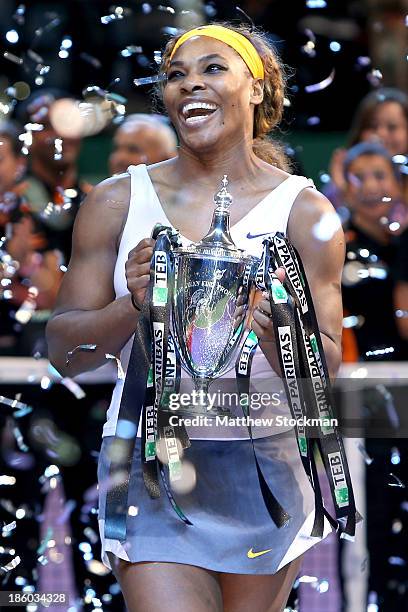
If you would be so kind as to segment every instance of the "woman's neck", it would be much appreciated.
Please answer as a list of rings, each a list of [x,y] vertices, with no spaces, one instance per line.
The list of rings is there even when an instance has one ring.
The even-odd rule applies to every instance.
[[[198,154],[180,145],[176,166],[181,180],[185,177],[194,177],[194,181],[198,184],[211,186],[218,185],[223,175],[227,175],[230,182],[237,184],[251,184],[254,179],[259,175],[259,171],[264,163],[255,154],[251,145],[247,142],[242,142],[240,146],[235,146],[231,148],[225,148],[217,151],[213,149],[207,153],[202,153]]]

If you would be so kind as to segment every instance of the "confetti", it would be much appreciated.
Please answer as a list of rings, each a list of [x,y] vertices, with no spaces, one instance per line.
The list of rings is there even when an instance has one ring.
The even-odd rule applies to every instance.
[[[6,40],[11,44],[16,44],[19,40],[19,35],[17,31],[13,29],[8,31],[7,31],[5,37],[6,35]]]
[[[83,352],[93,352],[97,349],[97,345],[95,344],[82,344],[77,346],[73,349],[67,352],[66,365],[69,365],[70,362],[72,357],[74,357],[76,353]]]
[[[317,582],[318,578],[314,576],[304,575],[300,577],[299,577],[298,581],[301,583],[310,583]]]
[[[161,5],[158,5],[157,8],[158,11],[167,12],[173,14],[175,14],[176,11],[175,10],[173,7]]]
[[[331,41],[329,45],[331,51],[335,53],[339,52],[341,49],[341,45],[339,42],[335,41]]]
[[[328,5],[327,4],[325,0],[307,0],[306,3],[307,8],[314,9],[324,8]]]
[[[27,55],[34,61],[38,64],[42,64],[44,63],[44,59],[37,53],[32,50],[33,49],[28,49],[27,51]]]
[[[19,4],[13,16],[13,18],[18,24],[19,25],[24,25],[25,21],[25,14],[26,6],[23,4]]]
[[[26,124],[28,125],[24,126],[26,131],[22,134],[19,135],[19,140],[23,142],[23,145],[21,150],[24,155],[28,155],[29,154],[29,150],[32,144],[33,139],[32,136],[32,131],[29,126],[32,124]]]
[[[305,29],[304,33],[308,38],[309,39],[306,44],[301,47],[302,52],[309,56],[310,57],[315,57],[316,53],[315,48],[316,38],[313,32],[309,29]]]
[[[344,329],[357,328],[357,329],[361,328],[365,321],[364,317],[360,315],[356,316],[354,315],[350,315],[348,316],[343,318],[343,327]]]
[[[101,24],[106,25],[114,21],[121,20],[128,16],[132,14],[132,10],[128,8],[121,7],[120,5],[116,7],[111,7],[110,9],[112,12],[108,15],[101,17]]]
[[[135,86],[142,86],[156,83],[160,82],[165,81],[167,77],[166,76],[165,74],[157,74],[159,75],[154,75],[150,77],[146,77],[142,78],[134,79],[133,82]]]
[[[43,33],[48,32],[59,25],[60,25],[61,21],[59,17],[55,17],[48,23],[46,25],[35,30],[35,36],[38,37],[42,36]]]
[[[37,550],[37,554],[40,556],[43,555],[43,554],[48,546],[48,544],[52,538],[53,534],[53,529],[50,527],[48,527],[46,534],[44,538],[41,542]]]
[[[95,68],[100,69],[102,66],[102,62],[101,64],[100,60],[89,54],[85,52],[81,52],[79,55],[80,58],[85,61],[91,65]]]
[[[59,474],[60,472],[58,466],[52,464],[47,467],[44,472],[42,476],[40,476],[39,480],[40,484],[44,484],[49,479]]]
[[[408,163],[408,156],[399,154],[398,155],[394,155],[392,158],[393,162],[397,164],[404,164]]]
[[[405,484],[396,476],[392,473],[389,473],[389,476],[395,481],[388,482],[388,485],[392,487],[394,487],[405,488]]]
[[[83,399],[86,395],[85,391],[71,378],[67,377],[63,377],[62,379],[61,377],[60,383],[66,387],[75,397],[77,399]]]
[[[99,541],[99,537],[94,530],[90,527],[86,527],[84,530],[84,534],[92,544],[97,544]]]
[[[13,434],[16,440],[17,444],[19,448],[22,452],[28,452],[29,450],[28,446],[24,443],[24,440],[22,434],[20,430],[17,426],[13,426]]]
[[[97,560],[93,559],[91,560],[87,560],[86,562],[86,566],[89,572],[96,575],[101,576],[107,576],[110,572],[110,571],[104,564]],[[97,609],[103,609],[98,607]],[[94,604],[95,600],[93,600]]]
[[[166,26],[162,28],[161,27],[161,32],[164,34],[171,36],[176,36],[182,33],[183,31],[184,30],[174,27]]]
[[[333,67],[333,69],[328,77],[321,81],[317,83],[311,85],[305,86],[305,91],[308,93],[313,93],[319,91],[320,91],[326,88],[333,82],[335,75],[335,70]]]
[[[387,354],[394,353],[395,349],[391,346],[392,347],[387,347],[379,349],[369,350],[371,351],[366,351],[365,355],[368,356],[379,356]]]
[[[116,434],[119,438],[128,439],[132,439],[136,434],[136,424],[128,420],[123,419],[119,419],[117,423]]]
[[[8,405],[12,408],[18,408],[18,410],[12,414],[14,417],[18,418],[27,414],[33,410],[32,407],[15,399],[10,399],[4,396],[0,395],[0,404]],[[21,414],[18,413],[21,411]]]
[[[113,360],[115,360],[117,365],[117,375],[118,379],[123,380],[125,380],[125,375],[120,359],[113,355],[108,353],[105,354],[106,359]]]
[[[400,455],[398,448],[394,447],[391,450],[391,462],[393,465],[397,465],[399,464],[401,460]]]
[[[3,534],[8,533],[12,531],[17,527],[17,523],[16,521],[12,521],[12,522],[3,526],[2,529]]]
[[[390,556],[388,560],[389,564],[393,565],[404,566],[406,565],[406,561],[400,557],[396,556]]]
[[[367,56],[359,56],[357,59],[357,64],[360,66],[369,66],[371,63],[371,58]]]
[[[48,65],[43,64],[39,64],[36,66],[36,70],[41,76],[47,74],[50,70],[50,66]]]
[[[392,529],[391,527],[392,533],[397,534],[401,532],[403,528],[403,524],[400,520],[396,519],[395,519],[392,524]]]
[[[11,476],[4,475],[0,475],[0,485],[2,486],[6,486],[10,485],[11,486],[15,484],[17,482],[16,481],[15,477]]]
[[[377,87],[382,84],[381,83],[383,77],[382,72],[378,69],[373,69],[367,74],[367,78],[371,85],[375,87]]]
[[[21,558],[18,556],[16,556],[13,560],[6,565],[5,566],[1,566],[0,569],[1,570],[6,573],[7,573],[12,570],[16,567],[21,563]]]
[[[62,159],[63,153],[63,140],[60,138],[56,138],[54,141],[54,160],[58,161]]]
[[[374,461],[372,457],[369,456],[364,446],[361,442],[356,442],[356,445],[359,451],[362,455],[366,464],[370,466],[373,462]]]
[[[211,18],[215,17],[217,13],[217,9],[216,8],[213,4],[209,3],[204,5],[204,10],[206,14],[209,18]]]
[[[8,60],[16,64],[21,65],[23,64],[23,59],[17,56],[12,53],[5,51],[7,52],[3,52],[3,57]]]
[[[142,53],[143,51],[143,47],[134,45],[130,45],[120,51],[120,55],[123,57],[129,57],[134,54]]]
[[[314,237],[323,242],[326,242],[333,238],[334,234],[341,228],[341,221],[338,215],[334,212],[325,212],[322,216],[318,222],[312,227],[312,233]]]
[[[38,289],[35,287],[30,287],[26,298],[21,305],[15,314],[15,318],[20,324],[24,325],[28,323],[37,307],[36,300],[38,296]]]

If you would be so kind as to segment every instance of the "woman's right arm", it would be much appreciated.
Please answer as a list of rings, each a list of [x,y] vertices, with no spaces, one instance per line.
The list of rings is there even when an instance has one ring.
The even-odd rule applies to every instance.
[[[106,363],[105,352],[117,355],[134,332],[138,314],[131,302],[130,294],[115,299],[113,280],[119,237],[126,217],[130,195],[130,178],[122,175],[102,182],[93,189],[80,208],[74,225],[72,256],[61,286],[55,310],[47,326],[47,338],[50,361],[62,375],[73,376],[85,371],[94,369]],[[97,349],[92,352],[77,352],[68,366],[66,364],[67,352],[81,344],[97,344]],[[135,281],[133,293],[139,300],[143,296],[140,287],[147,284],[146,276],[140,276],[140,270],[143,266],[139,266],[138,277]],[[145,259],[149,257],[150,251],[145,255]]]

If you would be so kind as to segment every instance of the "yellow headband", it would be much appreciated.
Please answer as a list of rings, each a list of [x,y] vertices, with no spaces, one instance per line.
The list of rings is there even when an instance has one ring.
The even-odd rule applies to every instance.
[[[239,33],[223,26],[213,25],[208,25],[195,28],[182,35],[177,41],[170,56],[170,61],[180,46],[189,39],[195,36],[205,36],[213,38],[225,43],[234,49],[241,57],[248,67],[253,77],[256,78],[264,79],[264,67],[262,61],[258,52],[254,46],[246,37]]]

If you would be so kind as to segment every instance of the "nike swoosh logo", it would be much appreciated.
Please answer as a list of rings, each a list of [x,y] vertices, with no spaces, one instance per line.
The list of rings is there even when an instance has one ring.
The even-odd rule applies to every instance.
[[[250,234],[252,233],[248,232],[246,238],[249,239],[254,239],[263,236],[267,235],[271,235],[273,233],[272,231],[270,232],[263,233],[257,234]]]
[[[254,552],[252,547],[247,553],[247,557],[251,559],[254,558],[258,557],[272,551],[272,549],[262,550],[264,551]]]

